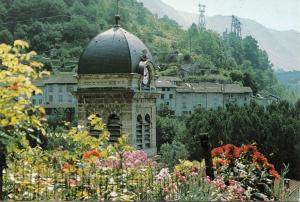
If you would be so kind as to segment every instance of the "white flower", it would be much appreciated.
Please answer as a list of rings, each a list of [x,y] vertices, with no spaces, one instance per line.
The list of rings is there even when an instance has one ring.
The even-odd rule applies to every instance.
[[[84,129],[84,125],[78,125],[77,128],[80,132],[81,131]]]
[[[111,192],[110,195],[111,197],[115,197],[119,195],[115,192]]]
[[[48,186],[48,191],[50,192],[54,190],[54,186],[53,185],[49,185],[51,186]]]
[[[114,179],[112,178],[109,179],[109,184],[113,184],[114,183]]]

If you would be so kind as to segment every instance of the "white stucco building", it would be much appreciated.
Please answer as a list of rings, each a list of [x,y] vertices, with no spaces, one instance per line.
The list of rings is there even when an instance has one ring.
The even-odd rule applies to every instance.
[[[162,104],[166,104],[175,116],[186,116],[191,114],[194,109],[198,107],[208,108],[216,108],[220,107],[224,108],[227,104],[232,103],[236,104],[239,106],[245,106],[249,104],[252,96],[252,92],[251,88],[247,87],[243,87],[236,84],[222,84],[206,82],[198,83],[184,83],[181,79],[174,77],[161,77],[156,80],[156,88],[161,94],[157,101],[158,108]]]

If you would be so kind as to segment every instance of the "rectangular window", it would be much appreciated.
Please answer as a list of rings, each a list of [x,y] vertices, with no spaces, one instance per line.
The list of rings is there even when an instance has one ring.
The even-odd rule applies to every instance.
[[[39,105],[43,104],[42,103],[42,99],[39,99]]]
[[[165,91],[165,88],[162,88],[162,91]]]
[[[185,109],[186,107],[186,103],[184,101],[182,104],[182,108]]]
[[[36,103],[36,99],[33,99],[32,102],[33,105],[37,104]]]
[[[74,90],[72,86],[67,86],[66,90],[68,91],[66,92],[72,92]]]
[[[167,91],[170,91],[170,88],[167,88]]]
[[[53,102],[53,95],[49,95],[49,102]]]
[[[169,106],[169,102],[166,102],[166,105]]]
[[[64,86],[60,85],[57,87],[59,88],[59,92],[63,92],[63,87]]]
[[[173,99],[173,94],[170,94],[169,97],[171,99]]]
[[[59,95],[59,102],[63,102],[63,95]]]
[[[164,94],[161,94],[161,99],[164,99]]]
[[[53,92],[54,90],[53,85],[49,85],[49,92]]]
[[[71,95],[69,95],[68,98],[68,102],[71,103],[72,103],[73,99]]]

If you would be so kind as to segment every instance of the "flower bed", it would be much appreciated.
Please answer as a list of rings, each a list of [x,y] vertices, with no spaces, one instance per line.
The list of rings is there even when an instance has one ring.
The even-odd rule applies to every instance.
[[[270,200],[274,199],[273,187],[275,179],[279,179],[279,173],[275,170],[274,165],[270,164],[266,157],[258,151],[254,145],[245,145],[241,147],[237,147],[230,144],[228,144],[221,147],[216,148],[212,150],[211,154],[213,158],[213,163],[216,174],[222,178],[226,182],[224,183],[230,184],[234,181],[238,182],[242,188],[241,192],[244,192],[245,199],[251,199]]]
[[[102,121],[95,116],[90,116],[91,125],[102,131],[98,139],[93,137],[81,127],[72,129],[61,137],[67,144],[66,148],[58,148],[50,150],[43,150],[39,147],[33,148],[29,147],[24,136],[22,148],[16,146],[11,148],[11,153],[8,159],[8,168],[4,171],[6,199],[11,200],[131,200],[175,200],[179,201],[220,200],[247,200],[256,198],[266,200],[275,198],[271,188],[275,179],[279,177],[273,165],[252,145],[246,145],[240,148],[232,145],[227,145],[212,150],[213,162],[216,176],[214,180],[206,176],[204,162],[182,160],[173,169],[163,168],[154,160],[147,157],[145,151],[138,151],[126,144],[126,136],[122,136],[117,143],[112,144],[108,142],[109,136]]]

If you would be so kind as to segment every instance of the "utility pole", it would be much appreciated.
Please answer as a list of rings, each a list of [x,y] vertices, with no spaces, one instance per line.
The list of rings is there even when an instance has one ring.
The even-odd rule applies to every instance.
[[[205,10],[206,6],[202,4],[200,4],[198,5],[199,9],[199,19],[198,26],[200,31],[202,31],[206,29],[206,23],[205,14]]]
[[[241,34],[241,29],[242,31],[241,27],[241,23],[238,19],[237,26],[237,35],[238,37],[242,37]]]
[[[235,21],[235,17],[236,16],[232,15],[231,26],[231,31],[233,34],[234,31]]]

